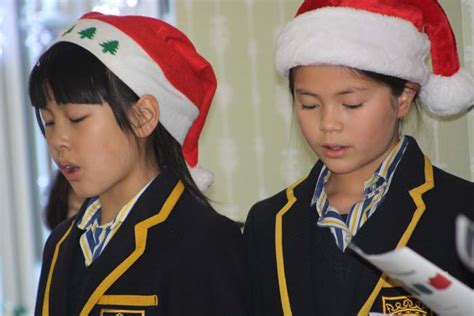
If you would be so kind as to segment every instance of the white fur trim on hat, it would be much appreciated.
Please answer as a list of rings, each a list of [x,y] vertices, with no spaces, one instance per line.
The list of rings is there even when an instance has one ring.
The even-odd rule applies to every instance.
[[[321,64],[342,65],[402,78],[422,85],[427,81],[430,71],[425,61],[430,49],[430,43],[426,35],[418,31],[416,27],[408,21],[398,18],[356,9],[340,7],[328,7],[306,12],[296,17],[281,31],[276,46],[276,66],[278,71],[287,77],[291,68],[302,65],[316,65]]]
[[[464,70],[460,69],[457,73],[449,77],[446,77],[432,74],[426,84],[422,88],[420,92],[420,99],[428,108],[433,113],[439,115],[450,115],[458,113],[466,109],[474,104],[474,80],[471,74]]]
[[[177,89],[168,81],[159,65],[146,53],[144,49],[125,33],[110,24],[94,19],[81,19],[74,25],[74,31],[65,32],[56,42],[64,41],[74,43],[86,49],[93,54],[102,62],[119,78],[139,96],[150,94],[154,96],[160,104],[160,121],[166,129],[178,142],[182,145],[190,127],[200,112],[197,108],[182,92]],[[95,34],[93,39],[84,38],[79,32],[88,28],[101,28]],[[113,54],[104,50],[103,44],[117,40],[118,45],[116,50]]]
[[[212,184],[214,180],[214,176],[212,172],[210,170],[203,168],[198,165],[194,166],[196,167],[190,167],[188,164],[188,169],[194,181],[201,192],[205,193]]]

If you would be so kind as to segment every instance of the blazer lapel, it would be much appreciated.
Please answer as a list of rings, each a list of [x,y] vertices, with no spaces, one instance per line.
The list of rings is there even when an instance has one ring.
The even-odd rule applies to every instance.
[[[404,156],[398,166],[390,187],[389,191],[386,195],[384,201],[354,238],[353,242],[360,246],[363,250],[369,253],[379,253],[386,252],[407,244],[415,227],[424,211],[423,194],[430,190],[434,187],[433,170],[430,161],[423,154],[413,139],[409,138],[410,142]]]
[[[133,230],[134,226],[130,224],[129,217],[122,225],[104,249],[101,255],[90,265],[88,274],[85,281],[84,279],[85,286],[79,296],[79,306],[83,307],[97,288],[111,272],[129,257],[135,248],[135,238]],[[134,211],[135,207],[134,207],[128,216],[132,218],[135,217],[132,213]],[[111,283],[106,287],[108,288],[114,283]]]
[[[69,228],[65,234],[65,238],[60,245],[56,245],[57,249],[57,258],[50,269],[53,269],[49,291],[49,297],[50,301],[49,308],[49,315],[67,315],[68,292],[69,286],[68,288],[71,267],[73,263],[73,255],[75,250],[77,238],[82,231],[78,229],[75,219],[73,220]],[[51,299],[55,299],[52,305],[51,303]]]
[[[105,248],[102,253],[90,267],[90,272],[86,281],[84,290],[80,295],[80,306],[83,306],[80,315],[88,315],[100,298],[142,255],[146,247],[146,237],[149,228],[159,224],[167,219],[170,213],[179,199],[184,189],[184,185],[170,172],[164,168],[160,174],[143,193],[134,206],[125,220]]]
[[[310,206],[313,187],[321,168],[321,164],[317,164],[313,169],[308,177],[301,182],[296,183],[287,189],[287,204],[277,213],[276,222],[275,242],[278,279],[283,312],[283,315],[300,315],[304,314],[309,310],[314,310],[312,296],[311,269],[311,226],[314,221],[314,215]]]
[[[416,207],[409,195],[406,186],[395,188],[395,186],[402,184],[397,181],[393,181],[391,185],[390,191],[383,202],[353,239],[352,242],[359,247],[365,252],[371,254],[377,254],[386,252],[395,249],[400,241],[402,236],[412,220]],[[358,261],[362,263],[357,266],[354,277],[355,291],[358,293],[366,293],[360,296],[359,302],[355,302],[356,306],[365,306],[368,308],[368,299],[371,307],[382,287],[390,286],[384,281],[388,281],[381,271],[369,265],[349,248],[345,251],[354,257]],[[370,311],[370,308],[363,313]],[[401,191],[396,193],[393,191]]]
[[[425,205],[423,201],[423,194],[434,187],[433,170],[430,162],[423,154],[413,139],[410,137],[410,143],[404,156],[398,167],[384,201],[354,238],[352,242],[358,246],[365,252],[371,254],[383,253],[398,248],[406,246],[410,239],[412,234],[425,210]],[[368,298],[363,304],[359,314],[363,315],[367,314],[379,293],[382,287],[393,286],[386,276],[374,268],[373,270],[367,270],[358,277],[372,279],[367,288],[359,289],[363,293],[368,293]]]

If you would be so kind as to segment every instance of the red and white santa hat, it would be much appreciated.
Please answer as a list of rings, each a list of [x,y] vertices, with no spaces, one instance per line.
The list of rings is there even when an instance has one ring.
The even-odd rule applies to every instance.
[[[115,16],[92,12],[84,15],[72,26],[60,36],[56,42],[69,42],[74,43],[86,49],[94,55],[140,97],[146,94],[152,95],[158,100],[160,107],[160,122],[166,129],[182,146],[183,154],[195,182],[202,191],[206,190],[213,180],[212,173],[198,166],[198,141],[217,85],[215,75],[211,66],[203,57],[198,54],[190,40],[180,31],[167,23],[153,18],[141,16]]]
[[[464,111],[474,104],[474,83],[473,76],[461,68],[456,47],[456,41],[447,17],[437,0],[306,0],[300,7],[295,18],[286,25],[279,35],[276,47],[276,66],[279,72],[287,77],[291,67],[322,64],[341,65],[396,77],[420,84],[420,98],[430,112],[439,115],[451,115]],[[431,52],[432,70],[426,63]]]

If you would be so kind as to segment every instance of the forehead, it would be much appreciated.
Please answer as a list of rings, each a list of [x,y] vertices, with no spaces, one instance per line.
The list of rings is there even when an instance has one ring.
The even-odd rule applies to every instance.
[[[293,74],[293,82],[295,85],[303,85],[331,87],[343,87],[348,85],[358,87],[368,87],[377,86],[377,83],[369,79],[364,77],[351,68],[345,66],[323,65],[310,65],[308,66],[301,66],[294,69]]]

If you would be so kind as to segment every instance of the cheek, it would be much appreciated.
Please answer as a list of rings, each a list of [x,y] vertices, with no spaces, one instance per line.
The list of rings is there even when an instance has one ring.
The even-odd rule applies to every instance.
[[[306,111],[308,112],[301,111],[297,113],[297,118],[299,126],[303,135],[307,141],[311,143],[311,142],[316,136],[319,130],[317,117],[314,112]]]
[[[131,150],[131,145],[127,136],[117,125],[111,124],[107,124],[105,125],[96,125],[84,131],[84,133],[88,136],[79,138],[81,148],[87,152],[93,153],[89,155],[89,156],[94,164],[101,166],[113,165],[123,160],[125,156],[129,155],[129,151]]]
[[[391,108],[387,111],[373,111],[368,113],[364,117],[357,119],[359,128],[350,131],[351,134],[355,135],[359,135],[361,138],[366,139],[369,144],[378,144],[381,142],[386,142],[392,138],[396,132],[397,120],[396,115]]]
[[[99,164],[105,166],[111,166],[126,167],[126,165],[131,163],[134,159],[133,151],[134,149],[128,141],[126,137],[117,135],[118,136],[107,142],[103,143],[101,148],[102,154],[97,156],[101,157]]]

